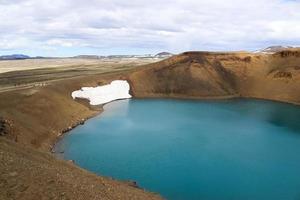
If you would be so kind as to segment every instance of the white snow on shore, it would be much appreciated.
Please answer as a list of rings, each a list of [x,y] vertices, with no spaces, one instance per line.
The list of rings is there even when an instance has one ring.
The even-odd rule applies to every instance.
[[[115,100],[131,98],[131,95],[129,94],[130,86],[128,82],[124,80],[115,80],[110,83],[110,84],[102,86],[94,87],[83,87],[79,90],[72,92],[72,95],[73,99],[78,98],[82,98],[87,99],[89,100],[91,105],[98,105],[107,103]]]

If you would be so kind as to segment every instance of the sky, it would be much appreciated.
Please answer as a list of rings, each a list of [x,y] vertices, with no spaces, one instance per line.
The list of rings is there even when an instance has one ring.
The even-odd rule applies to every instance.
[[[33,56],[71,56],[85,54],[107,55],[116,54],[153,54],[163,51],[175,53],[192,50],[224,51],[247,50],[251,51],[273,45],[283,45],[300,46],[300,0],[0,0],[0,55],[8,54],[21,53]]]

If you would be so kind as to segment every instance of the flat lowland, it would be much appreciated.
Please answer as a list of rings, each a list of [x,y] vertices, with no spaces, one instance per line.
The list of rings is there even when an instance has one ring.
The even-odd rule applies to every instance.
[[[0,92],[35,87],[44,86],[50,82],[63,79],[96,74],[108,73],[127,70],[146,64],[154,62],[160,59],[146,58],[124,58],[102,59],[91,59],[69,58],[53,58],[51,59],[36,59],[18,60],[0,61]]]
[[[13,71],[19,71],[36,69],[49,68],[54,68],[77,67],[84,67],[91,68],[95,67],[98,68],[118,65],[118,64],[123,66],[127,64],[128,65],[137,65],[145,64],[153,62],[158,60],[151,58],[130,58],[98,59],[76,58],[47,58],[43,59],[36,59],[14,60],[0,60],[0,73],[3,73]]]

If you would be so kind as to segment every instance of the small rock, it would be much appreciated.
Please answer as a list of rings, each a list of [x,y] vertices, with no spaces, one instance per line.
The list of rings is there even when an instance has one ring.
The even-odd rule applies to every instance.
[[[75,164],[75,161],[73,160],[69,160],[67,161],[73,164]]]
[[[132,187],[139,188],[139,187],[136,181],[126,181],[127,184]]]
[[[18,173],[16,172],[12,172],[8,174],[10,175],[9,176],[13,177],[18,175]]]

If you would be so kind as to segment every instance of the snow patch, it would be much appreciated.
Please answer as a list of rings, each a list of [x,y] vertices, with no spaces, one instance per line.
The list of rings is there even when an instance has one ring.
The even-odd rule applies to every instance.
[[[82,98],[87,99],[89,100],[91,105],[98,105],[107,103],[115,100],[131,98],[132,96],[129,94],[130,86],[128,82],[124,80],[115,80],[110,83],[110,84],[102,86],[94,87],[83,87],[79,90],[72,92],[72,95],[73,99],[78,98]]]

